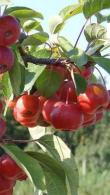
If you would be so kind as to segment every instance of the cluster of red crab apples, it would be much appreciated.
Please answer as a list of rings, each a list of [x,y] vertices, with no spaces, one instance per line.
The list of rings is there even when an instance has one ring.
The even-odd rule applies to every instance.
[[[60,74],[61,76],[61,74],[65,75],[64,80],[60,87],[52,97],[48,99],[40,95],[37,91],[33,94],[30,95],[26,94],[22,95],[19,97],[17,97],[9,103],[9,107],[13,108],[13,113],[14,117],[21,125],[29,127],[34,127],[38,125],[45,126],[43,127],[51,125],[55,128],[55,129],[69,131],[67,130],[74,131],[75,131],[81,127],[86,127],[92,125],[96,123],[103,118],[103,117],[105,110],[109,110],[110,104],[110,100],[109,91],[102,84],[94,83],[88,83],[87,87],[84,93],[77,94],[73,80],[69,78],[67,78],[67,70],[62,66],[58,64],[56,65],[47,66],[47,70],[50,71],[54,71]],[[93,71],[89,66],[85,66],[81,71],[81,75],[85,77],[85,80],[89,78]]]
[[[1,74],[7,71],[10,71],[14,64],[14,54],[11,48],[9,47],[11,46],[16,43],[16,42],[20,37],[21,30],[20,25],[18,21],[15,17],[8,15],[6,16],[1,16],[0,19],[0,74]]]
[[[6,154],[5,154],[0,157],[0,195],[12,195],[13,193],[13,188],[15,185],[17,180],[20,181],[26,180],[27,179],[27,175],[24,172],[15,162],[11,157]]]

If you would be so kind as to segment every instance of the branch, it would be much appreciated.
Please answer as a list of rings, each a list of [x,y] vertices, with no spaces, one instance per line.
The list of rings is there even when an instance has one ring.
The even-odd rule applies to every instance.
[[[23,47],[18,47],[19,51],[20,54],[23,60],[26,67],[27,67],[27,63],[30,63],[28,62],[38,65],[55,65],[59,64],[61,65],[70,64],[74,64],[74,62],[69,59],[65,58],[37,58],[33,56],[27,54],[22,48]]]
[[[54,58],[49,59],[51,58],[37,58],[30,55],[26,55],[22,58],[24,58],[25,62],[29,63],[28,62],[38,65],[36,64],[45,65],[49,65],[53,64],[54,65],[59,64],[63,65],[65,63],[70,63],[68,62],[73,63],[75,62],[62,58],[56,58],[58,59]]]
[[[16,143],[29,143],[38,141],[38,139],[28,140],[18,140],[12,139],[2,138],[4,139],[0,139],[0,143],[2,144],[11,143],[9,144]]]

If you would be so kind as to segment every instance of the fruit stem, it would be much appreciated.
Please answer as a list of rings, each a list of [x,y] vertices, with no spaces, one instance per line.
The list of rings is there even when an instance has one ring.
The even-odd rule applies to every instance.
[[[89,19],[87,19],[82,27],[77,39],[75,43],[74,47],[75,49],[77,45],[80,38],[85,27]]]

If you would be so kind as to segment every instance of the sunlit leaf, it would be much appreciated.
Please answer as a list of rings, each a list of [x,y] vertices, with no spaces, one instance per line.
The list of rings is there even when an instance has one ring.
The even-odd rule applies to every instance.
[[[100,11],[104,9],[106,9],[110,8],[110,1],[108,0],[85,0],[83,10],[85,17],[88,18]]]
[[[66,7],[61,10],[59,14],[60,15],[62,16],[63,20],[66,20],[72,17],[73,16],[78,14],[82,12],[83,5],[79,3],[80,4],[73,4]]]

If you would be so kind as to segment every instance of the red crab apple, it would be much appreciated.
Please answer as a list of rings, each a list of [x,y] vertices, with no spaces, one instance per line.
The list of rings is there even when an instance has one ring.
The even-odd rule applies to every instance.
[[[13,187],[12,189],[6,190],[3,192],[4,191],[0,192],[0,195],[13,195]]]
[[[40,108],[40,104],[38,98],[38,97],[31,95],[24,95],[22,96],[18,99],[16,103],[15,108],[17,111],[18,112],[23,116],[25,117],[29,117],[30,115],[30,117],[36,114],[39,114]]]
[[[13,187],[15,183],[16,182],[12,180],[8,180],[7,178],[2,177],[2,175],[0,175],[0,195],[5,195],[6,194],[7,195],[8,193],[6,192],[11,192]],[[11,194],[9,194],[9,195],[10,195]]]
[[[18,112],[15,106],[13,110],[13,115],[16,121],[17,121],[22,125],[28,127],[35,127],[37,125],[37,121],[39,117],[40,112],[38,115],[38,113],[34,115],[30,116],[23,116],[20,112],[19,114],[19,110]]]
[[[0,74],[1,74],[7,71],[11,71],[9,70],[13,67],[14,61],[14,55],[11,49],[3,46],[0,46]]]
[[[65,101],[67,100],[69,102],[77,102],[77,97],[75,88],[74,84],[72,80],[68,80],[70,81],[64,81],[59,89],[56,93],[55,96],[58,100],[66,102]]]
[[[53,105],[50,116],[50,121],[53,126],[57,129],[66,130],[74,130],[74,131],[79,128],[80,128],[82,124],[84,119],[82,111],[79,106],[78,104],[72,103],[71,104],[59,101],[60,102],[57,102]]]
[[[0,113],[2,113],[3,109],[3,103],[0,99]]]
[[[6,123],[1,117],[0,119],[0,137],[1,139],[2,135],[3,137],[6,132]]]
[[[0,161],[0,175],[4,177],[5,179],[12,180],[12,181],[16,179],[22,174],[24,175],[25,174],[24,172],[16,163],[11,157],[6,154],[5,154],[1,156]]]
[[[1,16],[0,19],[0,45],[5,46],[9,46],[13,44],[19,39],[21,30],[20,29],[20,25],[18,21],[15,17],[11,16],[7,15],[9,16]]]
[[[53,108],[54,103],[56,103],[56,100],[54,99],[49,99],[46,101],[45,102],[42,109],[42,114],[44,119],[47,123],[50,122],[50,115],[51,111]]]
[[[94,113],[101,107],[107,107],[109,98],[108,93],[106,89],[103,85],[99,84],[93,84],[95,83],[91,84],[88,85],[85,93],[79,95],[77,99],[79,104],[81,107],[82,108],[83,112],[90,114]]]

